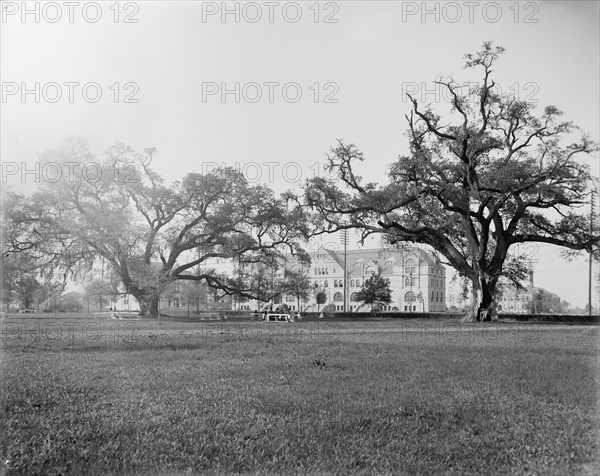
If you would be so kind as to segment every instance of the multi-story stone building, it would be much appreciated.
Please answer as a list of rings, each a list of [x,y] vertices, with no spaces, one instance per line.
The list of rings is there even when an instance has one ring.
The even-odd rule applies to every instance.
[[[369,311],[370,307],[359,302],[356,297],[366,279],[377,274],[389,279],[392,293],[392,302],[381,310],[404,312],[436,312],[445,311],[446,281],[446,271],[440,260],[431,253],[418,248],[407,248],[400,250],[365,249],[341,251],[319,247],[311,256],[312,260],[308,272],[312,290],[310,298],[300,304],[301,311],[317,312],[325,307],[333,311],[344,311],[353,312]],[[286,269],[298,266],[298,262],[289,256],[287,262],[275,271],[266,271],[273,281],[282,280]],[[275,297],[273,305],[284,303],[292,310],[298,310],[297,301],[293,295]],[[240,303],[237,309],[259,309],[265,303],[253,302]],[[321,294],[321,303],[317,303],[317,294]],[[346,268],[346,278],[344,278],[344,268]]]
[[[534,286],[533,281],[533,273],[531,271],[528,285],[522,288],[511,286],[506,287],[499,296],[498,301],[498,311],[502,313],[559,313],[566,312],[569,307],[569,303],[562,301],[559,296],[543,288]]]

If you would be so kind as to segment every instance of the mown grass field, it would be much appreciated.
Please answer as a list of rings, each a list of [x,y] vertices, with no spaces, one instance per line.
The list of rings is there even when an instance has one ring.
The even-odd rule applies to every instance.
[[[293,324],[252,322],[103,322],[71,317],[67,319],[21,317],[2,320],[2,472],[8,474],[428,474],[600,474],[598,438],[598,327],[590,326],[499,324],[461,324],[450,322],[377,320],[354,322],[305,322]]]

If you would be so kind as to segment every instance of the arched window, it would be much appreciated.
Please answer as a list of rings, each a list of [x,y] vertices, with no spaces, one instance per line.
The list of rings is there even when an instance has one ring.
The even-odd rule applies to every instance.
[[[405,278],[404,283],[405,287],[411,286],[410,285],[410,280],[407,276],[407,278]]]
[[[333,298],[334,302],[339,302],[343,301],[343,294],[339,292],[335,293]]]
[[[356,287],[360,287],[361,286],[361,282],[360,279],[357,279],[356,282]]]
[[[328,287],[328,282],[326,279],[324,282],[324,287]]]
[[[350,300],[356,302],[357,300],[357,293],[355,292],[353,292],[350,297]]]
[[[411,278],[411,286],[415,286],[416,284],[416,278]]]
[[[404,297],[405,302],[412,302],[416,301],[416,296],[414,292],[410,291],[406,293]]]
[[[354,287],[354,281],[352,278],[350,281],[350,287]]]
[[[343,280],[339,280],[339,287],[344,287],[343,284]]]
[[[409,266],[411,265],[415,265],[415,260],[411,258],[409,258],[405,260],[405,265]]]
[[[338,287],[338,281],[336,280],[333,281],[334,287]]]

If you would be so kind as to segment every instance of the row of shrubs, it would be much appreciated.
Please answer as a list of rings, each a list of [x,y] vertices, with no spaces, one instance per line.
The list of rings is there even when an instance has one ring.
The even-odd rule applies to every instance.
[[[458,319],[464,315],[460,313],[438,312],[379,312],[375,314],[368,312],[349,312],[345,313],[341,312],[327,312],[323,313],[313,312],[302,313],[303,320],[336,319],[369,319],[378,318],[411,319],[419,318],[426,319]],[[549,322],[588,323],[600,323],[600,316],[596,315],[552,314],[500,314],[499,319],[503,321],[526,321]],[[248,318],[251,312],[242,312],[230,311],[226,313],[229,318]]]

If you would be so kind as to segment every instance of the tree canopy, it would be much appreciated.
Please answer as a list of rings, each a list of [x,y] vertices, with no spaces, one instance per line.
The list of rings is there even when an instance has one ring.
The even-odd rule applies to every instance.
[[[93,177],[76,174],[45,183],[30,198],[8,193],[8,205],[3,212],[11,227],[4,244],[6,255],[27,252],[37,268],[52,272],[61,271],[66,276],[74,276],[82,268],[90,270],[102,259],[113,269],[128,292],[152,313],[156,313],[158,294],[173,280],[194,280],[203,281],[226,294],[237,294],[254,297],[256,291],[250,282],[244,282],[216,273],[209,265],[212,259],[232,259],[245,263],[273,261],[285,251],[303,255],[300,243],[305,232],[301,215],[289,208],[285,197],[278,197],[267,186],[250,184],[240,172],[230,168],[221,168],[205,174],[188,173],[178,182],[167,184],[150,166],[155,149],[146,149],[142,155],[124,144],[116,144],[108,150],[106,159],[98,162],[83,140],[74,139],[43,155],[43,161],[62,163],[73,162],[96,171]]]
[[[365,280],[360,290],[356,294],[356,300],[372,306],[371,307],[371,311],[375,306],[390,303],[392,299],[389,279],[385,278],[378,274],[375,274]]]
[[[423,106],[409,94],[412,110],[406,116],[410,154],[400,156],[388,169],[388,184],[363,183],[353,169],[365,158],[356,145],[339,140],[328,157],[328,170],[336,171],[339,180],[317,177],[309,181],[305,190],[305,203],[315,212],[312,217],[316,232],[329,232],[346,228],[361,228],[364,236],[383,232],[390,243],[411,242],[427,244],[444,257],[449,264],[472,282],[476,305],[470,318],[484,320],[496,317],[495,287],[502,275],[516,282],[526,277],[527,263],[508,252],[511,247],[528,242],[548,243],[574,250],[597,251],[599,241],[598,230],[590,228],[588,208],[592,178],[588,166],[579,159],[598,150],[597,146],[572,123],[561,119],[562,112],[555,106],[548,106],[537,116],[533,105],[501,92],[492,78],[494,65],[504,50],[487,42],[477,54],[467,54],[465,68],[480,70],[482,80],[474,90],[451,79],[440,79],[435,82],[448,92],[450,110],[449,118],[442,118],[428,105]]]

